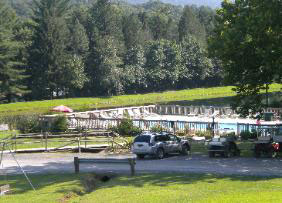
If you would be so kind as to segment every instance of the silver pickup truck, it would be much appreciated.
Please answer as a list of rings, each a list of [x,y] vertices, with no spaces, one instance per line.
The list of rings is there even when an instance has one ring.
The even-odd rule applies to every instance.
[[[183,155],[187,155],[188,154],[190,150],[190,146],[189,142],[178,137],[170,133],[162,132],[164,133],[158,133],[146,132],[137,136],[134,140],[132,148],[132,152],[137,155],[138,158],[142,159],[147,155],[153,155],[160,159],[163,159],[166,154],[173,153],[179,153]]]

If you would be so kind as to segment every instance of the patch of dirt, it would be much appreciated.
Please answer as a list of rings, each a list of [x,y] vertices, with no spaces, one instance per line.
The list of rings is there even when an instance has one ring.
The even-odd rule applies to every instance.
[[[78,195],[72,192],[70,192],[66,194],[65,195],[57,201],[60,203],[66,203],[72,199],[73,198],[77,197]]]
[[[95,190],[97,187],[99,183],[104,183],[110,181],[113,177],[112,175],[108,175],[96,174],[90,173],[92,174],[87,174],[82,180],[82,184],[84,188],[86,193],[89,193]]]

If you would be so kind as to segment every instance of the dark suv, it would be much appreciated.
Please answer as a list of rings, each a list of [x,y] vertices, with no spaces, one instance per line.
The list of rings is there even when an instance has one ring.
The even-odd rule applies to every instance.
[[[153,155],[160,159],[164,158],[165,155],[171,153],[177,153],[175,152],[185,155],[187,155],[190,150],[190,146],[187,140],[184,140],[170,133],[159,133],[145,132],[136,137],[133,144],[132,148],[132,152],[137,155],[138,158],[142,159],[147,155]]]

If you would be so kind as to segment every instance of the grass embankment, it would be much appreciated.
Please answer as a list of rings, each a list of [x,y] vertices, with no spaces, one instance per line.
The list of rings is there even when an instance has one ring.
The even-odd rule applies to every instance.
[[[139,94],[108,97],[102,98],[80,98],[66,99],[50,100],[42,101],[26,102],[22,102],[7,104],[0,104],[0,116],[11,115],[39,114],[44,114],[50,111],[51,108],[60,105],[65,105],[70,107],[76,111],[80,111],[91,110],[98,108],[105,108],[125,106],[144,105],[150,104],[154,104],[167,103],[175,101],[181,101],[185,100],[189,101],[207,99],[227,97],[234,96],[235,94],[232,90],[233,86],[228,86],[224,87],[206,88],[189,89],[187,90],[171,91],[160,93]],[[281,91],[282,85],[278,84],[271,84],[270,87],[269,92]]]
[[[282,198],[282,178],[274,177],[231,176],[226,176],[202,174],[175,174],[150,174],[140,175],[133,177],[124,176],[116,177],[104,183],[95,179],[93,174],[81,174],[77,175],[73,174],[47,175],[31,175],[30,178],[37,190],[33,192],[23,176],[8,176],[7,181],[1,180],[0,184],[9,182],[13,191],[11,195],[1,197],[1,202],[9,203],[34,202],[38,203],[75,202],[85,203],[94,202],[109,202],[168,202],[248,202],[280,202]]]

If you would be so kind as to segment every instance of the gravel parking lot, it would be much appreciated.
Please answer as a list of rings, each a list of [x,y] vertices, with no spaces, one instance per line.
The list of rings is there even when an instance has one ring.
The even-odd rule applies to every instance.
[[[190,156],[171,156],[161,160],[148,157],[143,160],[137,160],[136,167],[136,173],[153,172],[174,172],[205,173],[224,174],[229,175],[233,174],[240,175],[277,176],[282,176],[282,159],[260,158],[261,159],[251,158],[243,158],[239,157],[233,158],[210,158],[206,155],[194,155]],[[73,160],[75,156],[87,158],[95,158],[104,157],[104,155],[98,154],[84,153],[80,154],[70,153],[36,153],[32,154],[16,154],[15,156],[22,168],[28,173],[63,173],[67,172],[70,173],[74,172],[74,167]],[[124,173],[129,173],[129,166],[125,165],[109,164],[99,164],[95,165],[89,164],[84,164],[80,166],[80,172],[101,172]],[[17,165],[11,154],[4,154],[1,170],[2,173],[11,174],[16,174],[20,173],[20,169]],[[113,156],[116,158],[121,158],[135,156],[128,153],[128,155]]]

